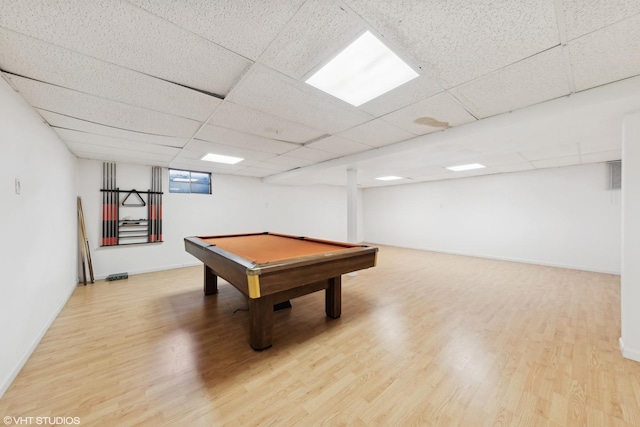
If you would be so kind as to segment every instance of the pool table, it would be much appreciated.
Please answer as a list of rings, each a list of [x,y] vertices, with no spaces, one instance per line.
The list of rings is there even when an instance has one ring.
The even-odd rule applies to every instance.
[[[184,238],[185,250],[204,263],[204,295],[217,293],[217,276],[225,279],[248,298],[250,325],[250,346],[259,351],[271,347],[273,337],[274,305],[315,291],[325,290],[325,312],[331,318],[338,318],[341,314],[341,275],[375,266],[377,247],[338,242],[267,232],[258,233],[191,237]]]

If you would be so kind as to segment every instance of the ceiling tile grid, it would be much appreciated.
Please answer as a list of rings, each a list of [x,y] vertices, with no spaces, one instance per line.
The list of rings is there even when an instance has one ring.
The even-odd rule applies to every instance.
[[[79,1],[0,0],[0,73],[41,114],[76,155],[85,158],[179,167],[260,178],[279,183],[345,185],[344,170],[355,165],[367,173],[358,174],[360,187],[389,185],[611,160],[620,157],[620,113],[640,107],[633,82],[640,81],[640,2],[633,0],[454,0],[448,2],[343,0],[292,0],[287,2],[202,0],[113,0]],[[304,79],[363,31],[368,29],[421,73],[419,77],[356,108],[304,83]],[[445,165],[484,161],[486,170],[461,174],[440,171]],[[238,165],[219,165],[199,160],[207,152],[244,157]],[[383,183],[372,178],[383,174],[407,176],[402,182]],[[597,96],[579,96],[601,91],[619,96],[602,102]],[[588,104],[571,101],[580,98]]]
[[[305,159],[306,160],[311,160],[315,162],[320,162],[334,158],[338,157],[338,154],[330,152],[312,148],[305,147],[301,147],[286,154],[290,157]]]
[[[561,0],[562,9],[568,40],[572,40],[623,20],[634,15],[640,14],[640,3],[636,0]]]
[[[292,0],[273,2],[262,0],[247,0],[239,1],[217,0],[194,0],[172,1],[142,0],[127,0],[130,2],[162,18],[203,37],[208,40],[254,61],[260,56],[271,42],[275,38],[303,4],[305,0]]]
[[[218,98],[125,68],[74,52],[70,50],[4,29],[0,28],[0,69],[17,75],[132,105],[196,120],[206,120],[222,101]]]
[[[124,161],[128,163],[143,164],[152,164],[166,167],[174,156],[170,154],[133,150],[127,148],[99,145],[95,145],[72,141],[64,141],[75,153],[78,157],[92,159],[97,155],[107,155],[116,160]]]
[[[205,125],[196,133],[196,138],[207,141],[220,143],[222,144],[244,148],[250,150],[275,154],[282,154],[293,150],[301,146],[298,144],[294,144],[253,135],[217,126]]]
[[[568,95],[571,91],[568,77],[565,70],[563,56],[561,48],[557,47],[528,58],[450,90],[453,95],[476,117],[483,118],[515,110],[562,96]]]
[[[178,155],[175,159],[183,159],[198,160],[208,153],[218,154],[228,156],[237,157],[248,160],[263,161],[276,157],[276,154],[249,149],[220,143],[207,141],[195,138],[191,140],[187,144]],[[202,165],[208,165],[209,162],[201,162]],[[211,163],[211,165],[218,165],[214,163]]]
[[[357,126],[337,134],[338,136],[373,147],[377,147],[395,143],[415,137],[413,133],[409,132],[387,122],[382,119],[375,119]]]
[[[115,127],[107,126],[40,109],[35,110],[49,123],[54,130],[63,129],[77,130],[98,136],[108,136],[122,139],[142,142],[150,144],[155,144],[181,148],[185,146],[190,138],[179,138],[125,130]]]
[[[427,2],[418,0],[395,2],[373,2],[366,0],[344,0],[364,19],[399,46],[404,46],[409,56],[417,61],[421,67],[428,70],[444,88],[451,88],[550,48],[559,43],[553,1],[547,0],[509,0],[479,1],[457,0],[442,2]]]
[[[314,139],[324,134],[323,132],[295,122],[271,115],[271,114],[233,103],[229,101],[225,101],[216,110],[214,116],[209,120],[209,124],[232,129],[263,137],[286,142],[297,143],[304,143]]]
[[[307,0],[284,30],[276,37],[262,56],[259,61],[271,68],[296,79],[301,79],[320,65],[322,65],[338,53],[366,29],[364,22],[344,8],[339,0]]]
[[[335,133],[352,127],[370,120],[371,116],[346,103],[321,92],[301,82],[295,80],[265,66],[256,65],[244,77],[239,85],[229,95],[228,100],[235,103],[320,130],[326,133]]]
[[[225,95],[251,63],[248,59],[221,47],[129,3],[116,0],[96,0],[88,2],[69,0],[46,1],[32,0],[2,0],[0,12],[0,26],[112,63],[163,79],[221,95]]]
[[[421,75],[395,89],[369,101],[359,107],[364,111],[374,116],[381,116],[415,103],[432,96],[443,91],[442,87],[429,77],[422,71]]]
[[[449,127],[456,126],[472,122],[476,120],[454,97],[447,92],[444,92],[389,114],[382,117],[383,120],[414,134],[415,135],[422,135],[443,130]]]
[[[33,107],[54,112],[92,122],[128,130],[168,136],[189,137],[195,133],[199,126],[199,122],[150,110],[63,88],[12,75],[10,79],[24,97]]]
[[[305,147],[326,151],[328,152],[342,155],[351,154],[364,151],[371,149],[371,146],[370,146],[336,136],[330,136],[305,145]]]
[[[180,152],[180,148],[146,143],[138,141],[127,140],[120,138],[116,138],[65,129],[54,128],[59,136],[67,143],[79,144],[75,147],[82,147],[79,149],[88,150],[90,146],[97,147],[95,146],[120,149],[141,153],[141,154],[148,153],[166,156],[169,158],[173,158]]]
[[[572,41],[568,43],[576,90],[583,90],[640,74],[640,14]]]

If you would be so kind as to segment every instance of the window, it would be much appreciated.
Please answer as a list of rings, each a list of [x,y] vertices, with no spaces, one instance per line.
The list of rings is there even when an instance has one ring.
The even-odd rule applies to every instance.
[[[211,194],[211,173],[169,169],[169,193],[184,193],[207,194]]]

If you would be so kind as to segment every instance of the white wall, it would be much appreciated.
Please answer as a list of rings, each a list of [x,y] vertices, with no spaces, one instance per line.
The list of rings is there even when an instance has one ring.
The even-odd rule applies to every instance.
[[[621,216],[620,191],[606,191],[607,177],[607,165],[601,163],[567,167],[398,186],[366,189],[364,193],[364,239],[369,242],[405,247],[574,268],[620,274]]]
[[[623,193],[622,198],[623,238],[621,292],[621,333],[620,344],[624,356],[640,362],[640,219],[640,112],[626,117],[624,122],[623,143],[622,183]]]
[[[163,169],[163,243],[108,247],[100,247],[101,209],[102,162],[90,160],[79,160],[79,191],[83,199],[84,209],[96,278],[103,278],[110,274],[124,272],[132,274],[199,264],[197,259],[185,252],[183,239],[188,236],[269,231],[339,240],[346,239],[346,194],[343,188],[327,186],[307,187],[296,187],[265,184],[258,179],[214,174],[212,180],[212,195],[167,193],[167,170]],[[151,179],[151,167],[117,163],[117,186],[121,189],[148,190]],[[121,215],[125,215],[125,208],[121,208]],[[130,208],[134,217],[136,208]]]
[[[265,223],[269,230],[298,235],[341,241],[347,241],[347,196],[346,189],[342,187],[328,186],[294,187],[263,184],[266,200]]]
[[[77,275],[76,167],[76,159],[34,110],[0,77],[0,141],[2,155],[0,159],[0,257],[2,275],[0,282],[0,397],[4,393],[75,288]],[[15,194],[15,178],[20,180],[20,195]]]

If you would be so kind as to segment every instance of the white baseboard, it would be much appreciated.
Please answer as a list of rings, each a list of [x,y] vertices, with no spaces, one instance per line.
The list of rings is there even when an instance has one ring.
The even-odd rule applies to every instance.
[[[632,349],[625,348],[622,338],[621,336],[619,339],[619,343],[620,349],[622,354],[625,358],[640,362],[640,351]]]
[[[77,286],[75,283],[69,289],[68,293],[39,332],[23,355],[19,362],[8,377],[0,384],[0,399],[3,396],[22,369],[48,330],[51,325],[60,313],[70,298]]]
[[[547,262],[538,260],[525,259],[510,257],[497,256],[484,254],[472,253],[457,251],[453,251],[445,249],[428,247],[408,246],[375,242],[368,242],[369,244],[390,246],[402,248],[411,249],[455,255],[488,259],[537,265],[552,267],[563,268],[605,274],[619,275],[622,273],[618,270],[595,269],[583,266],[579,266],[568,264]]]
[[[125,272],[130,275],[134,275],[161,271],[182,268],[198,266],[203,266],[202,262],[197,261],[187,263],[171,265],[153,268],[129,271]],[[107,277],[111,274],[120,273],[120,271],[116,271],[106,274],[100,274],[95,276],[95,280],[101,280]]]

